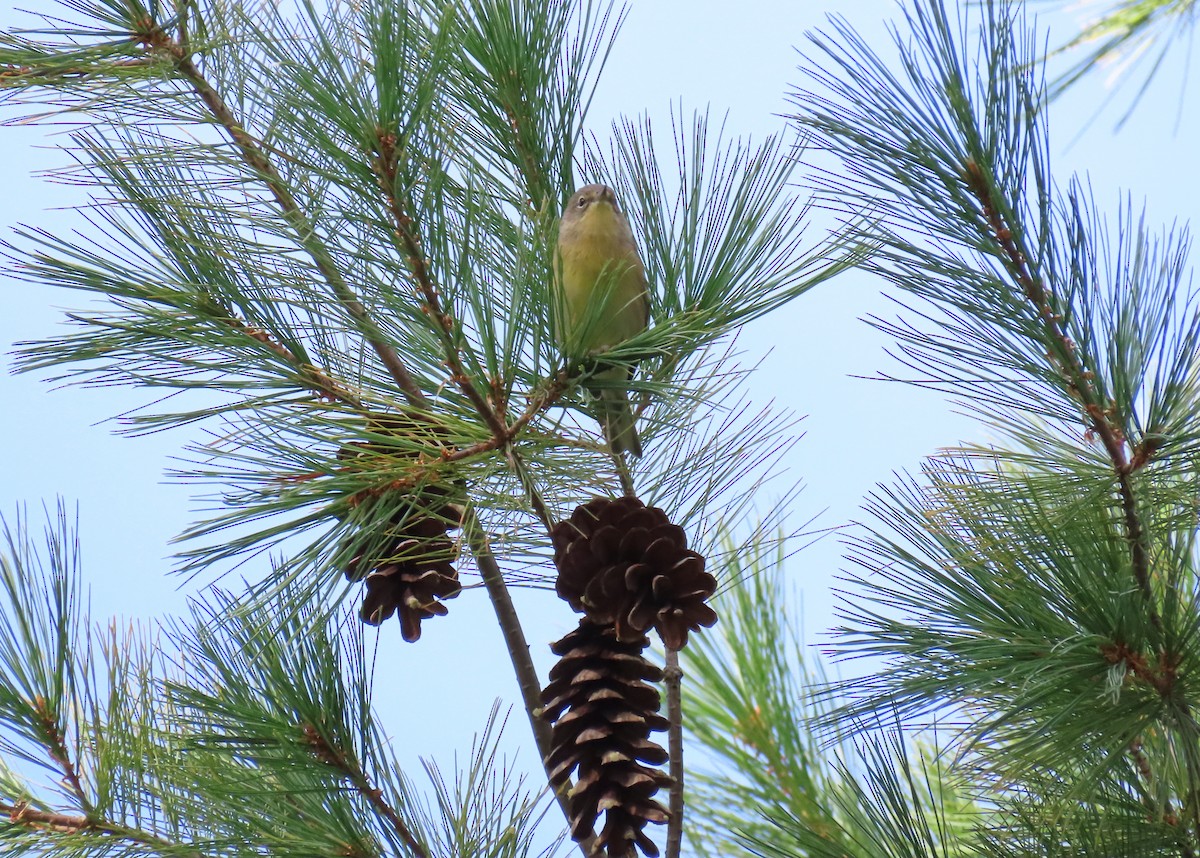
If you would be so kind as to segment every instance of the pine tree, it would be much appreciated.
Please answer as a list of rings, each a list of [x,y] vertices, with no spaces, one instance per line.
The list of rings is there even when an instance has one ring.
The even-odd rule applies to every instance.
[[[680,854],[684,816],[677,649],[717,619],[705,604],[721,574],[717,523],[745,519],[755,484],[787,445],[788,417],[733,408],[744,375],[728,345],[738,329],[850,266],[857,255],[838,241],[803,247],[791,141],[779,136],[754,145],[711,131],[705,116],[678,117],[673,148],[661,150],[646,120],[620,120],[604,138],[584,135],[588,103],[622,16],[610,3],[521,0],[416,0],[287,4],[73,0],[35,29],[0,40],[0,82],[8,99],[75,126],[67,144],[96,200],[79,235],[24,229],[6,250],[19,277],[100,299],[70,316],[72,333],[18,344],[17,367],[93,385],[133,385],[156,400],[129,423],[138,432],[202,422],[213,440],[189,450],[181,477],[220,488],[218,512],[183,533],[182,571],[197,576],[259,568],[246,591],[200,590],[191,613],[160,634],[112,639],[81,612],[72,527],[55,521],[44,555],[33,548],[24,519],[9,529],[0,724],[11,763],[0,786],[11,848],[58,854],[525,855],[544,791],[553,794],[583,855]],[[362,623],[398,622],[413,646],[469,590],[483,589],[494,608],[549,786],[522,785],[501,770],[494,740],[495,712],[467,768],[422,790],[397,762],[372,712],[361,630],[340,612],[341,597],[354,591]],[[552,332],[552,257],[559,213],[581,177],[614,186],[634,226],[652,287],[650,330],[600,356],[561,354]],[[597,499],[636,498],[641,513],[608,522],[587,545],[620,549],[611,602],[597,608],[590,594],[562,608],[583,611],[584,650],[564,640],[549,684],[537,675],[509,587],[556,581],[551,537]],[[637,366],[631,386],[648,455],[634,462],[605,448],[585,383],[598,360]],[[644,660],[650,634],[666,642],[665,670]],[[783,509],[741,532],[750,541],[778,526]],[[668,727],[669,756],[652,734]]]
[[[0,563],[0,837],[14,855],[528,856],[545,826],[568,830],[584,854],[679,856],[684,836],[696,854],[790,856],[1194,856],[1200,853],[1200,747],[1191,680],[1200,661],[1196,556],[1200,330],[1182,230],[1151,231],[1126,203],[1108,226],[1084,182],[1051,171],[1039,34],[1018,5],[990,0],[954,17],[939,0],[914,0],[889,63],[839,20],[815,37],[794,119],[841,167],[821,175],[818,202],[843,214],[849,230],[815,248],[800,245],[803,206],[792,190],[803,161],[785,139],[730,143],[699,115],[663,152],[646,120],[620,120],[605,139],[584,135],[588,101],[622,17],[606,4],[506,0],[276,5],[72,0],[59,20],[0,39],[0,83],[14,100],[79,123],[69,145],[96,197],[90,232],[65,237],[26,229],[6,251],[21,277],[102,298],[105,309],[72,313],[73,334],[20,344],[18,366],[89,384],[130,384],[181,410],[139,412],[136,431],[205,421],[216,440],[192,450],[185,476],[221,487],[221,511],[187,531],[182,568],[196,574],[266,563],[245,590],[201,589],[187,618],[123,634],[86,616],[74,527],[61,507],[38,545],[23,514],[9,523]],[[921,473],[879,488],[847,549],[851,572],[832,656],[875,659],[865,676],[831,681],[801,644],[780,572],[790,561],[781,506],[751,527],[752,491],[788,440],[788,416],[746,411],[729,342],[738,329],[852,265],[866,267],[906,296],[900,319],[872,321],[894,339],[915,383],[943,391],[980,418],[987,441],[931,456]],[[409,646],[475,588],[491,599],[545,772],[515,773],[498,753],[499,710],[455,773],[406,771],[373,710],[363,624],[398,621]],[[647,456],[635,461],[604,448],[585,389],[592,356],[561,354],[552,335],[551,257],[558,213],[580,176],[612,185],[630,213],[653,287],[650,329],[600,357],[638,366],[632,385]],[[510,587],[554,586],[580,625],[552,647],[560,660],[547,678],[537,676]],[[691,752],[685,804],[682,711]]]

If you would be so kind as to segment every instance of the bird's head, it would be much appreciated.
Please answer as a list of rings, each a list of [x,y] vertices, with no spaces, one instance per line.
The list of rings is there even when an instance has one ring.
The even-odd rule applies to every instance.
[[[578,222],[586,219],[590,221],[598,217],[610,218],[614,215],[622,217],[614,190],[606,185],[598,184],[591,184],[578,189],[571,197],[563,213],[563,222]]]

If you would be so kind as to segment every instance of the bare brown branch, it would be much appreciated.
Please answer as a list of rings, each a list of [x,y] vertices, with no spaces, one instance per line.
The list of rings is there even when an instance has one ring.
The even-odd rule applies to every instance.
[[[548,762],[552,748],[551,725],[541,715],[541,684],[532,661],[527,640],[501,571],[484,532],[472,510],[468,510],[462,524],[494,609],[510,658],[516,673],[524,707],[531,724],[537,748],[545,769],[548,781],[554,788],[557,801],[567,819],[571,818],[568,803],[570,780],[555,782]],[[592,856],[595,852],[594,837],[586,837],[578,843],[585,856]]]
[[[681,685],[683,673],[679,663],[678,650],[668,647],[666,651],[664,677],[667,692],[669,772],[672,779],[668,804],[669,814],[665,858],[680,858],[683,837],[684,797],[684,777]]]

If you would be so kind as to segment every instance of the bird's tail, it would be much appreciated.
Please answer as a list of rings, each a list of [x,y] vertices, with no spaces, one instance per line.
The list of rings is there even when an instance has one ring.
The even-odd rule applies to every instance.
[[[638,457],[642,456],[642,449],[636,429],[636,420],[626,391],[618,388],[604,388],[597,391],[600,400],[601,420],[607,441],[614,453],[628,452]]]

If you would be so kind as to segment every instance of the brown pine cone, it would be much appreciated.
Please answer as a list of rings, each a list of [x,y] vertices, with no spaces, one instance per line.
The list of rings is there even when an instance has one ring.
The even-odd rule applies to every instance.
[[[446,615],[448,609],[438,601],[455,597],[462,590],[454,564],[458,551],[457,544],[446,534],[449,528],[458,525],[455,520],[436,516],[410,507],[400,512],[380,537],[368,539],[346,565],[345,574],[352,579],[360,578],[364,567],[371,569],[365,578],[366,593],[360,611],[362,621],[377,626],[398,612],[404,639],[410,643],[420,638],[422,619]]]
[[[669,812],[652,796],[672,780],[655,767],[667,761],[666,751],[649,738],[650,733],[667,729],[667,720],[658,714],[661,697],[652,683],[661,679],[663,673],[640,654],[649,643],[644,636],[632,641],[619,640],[613,627],[597,625],[584,617],[577,628],[550,647],[561,658],[550,671],[550,683],[542,693],[543,716],[552,723],[551,751],[546,761],[554,783],[563,784],[577,771],[577,781],[568,798],[572,836],[578,841],[590,836],[602,811],[606,819],[596,844],[611,858],[634,858],[637,849],[647,856],[658,856],[658,848],[643,830],[648,823],[665,823]]]
[[[418,449],[425,447],[433,457],[443,432],[422,412],[406,412],[398,415],[374,415],[370,428],[383,439],[349,444],[338,454],[347,466],[387,480],[385,490],[361,492],[350,499],[351,517],[360,524],[338,547],[345,575],[352,580],[365,580],[366,592],[359,614],[364,622],[377,625],[398,613],[404,639],[411,642],[420,638],[422,620],[448,613],[441,600],[452,598],[462,591],[455,565],[459,546],[447,533],[461,524],[463,509],[454,501],[462,495],[461,486],[428,481],[428,469],[420,467]],[[392,436],[398,439],[394,444],[387,443]]]
[[[626,497],[615,499],[597,498],[578,507],[570,518],[556,525],[552,534],[558,577],[555,589],[564,600],[597,624],[612,624],[622,640],[635,640],[654,626],[668,648],[679,649],[686,645],[689,631],[712,626],[718,617],[705,601],[715,591],[716,579],[706,571],[704,557],[688,549],[684,530],[671,522],[660,508],[645,506],[638,498]]]

